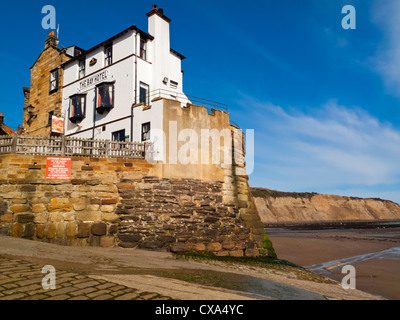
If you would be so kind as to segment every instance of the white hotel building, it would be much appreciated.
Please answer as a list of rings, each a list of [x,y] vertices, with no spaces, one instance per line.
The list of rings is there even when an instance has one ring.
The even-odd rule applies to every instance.
[[[151,104],[153,98],[162,97],[172,99],[177,99],[185,105],[185,101],[189,102],[183,92],[182,84],[183,78],[183,72],[181,68],[181,61],[186,58],[170,48],[170,39],[169,24],[171,20],[164,15],[163,10],[154,5],[153,10],[148,13],[148,33],[139,29],[134,25],[118,34],[75,57],[63,64],[64,72],[62,108],[62,113],[65,118],[65,135],[82,138],[128,141],[150,141],[149,131],[152,127],[162,129],[162,110],[163,104]]]

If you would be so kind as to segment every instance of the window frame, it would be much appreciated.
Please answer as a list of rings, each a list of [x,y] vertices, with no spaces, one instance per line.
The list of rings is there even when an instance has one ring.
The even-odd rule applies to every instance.
[[[76,123],[82,121],[86,116],[86,94],[76,94],[69,97],[70,101],[69,102],[68,116],[69,120],[73,123]],[[78,98],[84,98],[84,103],[83,108],[81,104],[81,113],[83,113],[79,116],[76,115],[74,109],[74,114],[70,113],[72,112],[72,100]]]
[[[126,140],[125,141],[126,134],[125,129],[121,129],[123,130],[119,130],[111,133],[111,141],[121,142],[125,142]],[[121,135],[120,135],[123,131],[123,140],[115,140],[114,137],[115,135],[119,134],[121,138]]]
[[[52,118],[55,112],[54,110],[50,111],[48,113],[48,122],[47,126],[51,126],[52,124]]]
[[[140,82],[139,85],[139,103],[144,103],[147,107],[149,104],[150,86],[147,84],[143,82]],[[146,96],[145,101],[142,101],[142,94],[141,92],[142,88],[146,90]]]
[[[113,45],[112,43],[107,45],[104,48],[104,53],[105,57],[104,62],[104,66],[107,67],[111,65],[112,65],[113,61]]]
[[[140,38],[139,54],[140,58],[146,61],[147,59],[147,41],[144,39]]]
[[[147,123],[142,123],[141,128],[141,140],[142,142],[146,142],[150,141],[151,137],[150,133],[151,131],[151,122],[145,122]],[[148,127],[148,129],[145,133],[144,129],[147,125]],[[146,136],[145,138],[145,134],[149,136],[148,137]]]
[[[86,75],[86,58],[82,58],[84,59],[79,60],[78,65],[78,79],[81,79],[85,77]],[[82,74],[83,71],[83,76]],[[83,69],[82,67],[83,65]]]
[[[173,89],[177,90],[179,85],[179,83],[175,81],[171,80],[170,83],[170,88]]]
[[[50,71],[49,84],[49,94],[51,94],[57,91],[58,91],[59,85],[59,68],[57,68]],[[52,79],[53,73],[54,75],[54,79]],[[53,89],[53,85],[54,83],[54,87]]]

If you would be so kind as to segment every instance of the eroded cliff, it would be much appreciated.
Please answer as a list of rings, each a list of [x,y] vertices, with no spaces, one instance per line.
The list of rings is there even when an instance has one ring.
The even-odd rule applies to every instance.
[[[313,193],[292,193],[280,192],[268,189],[256,188],[252,188],[252,191],[256,205],[263,223],[305,222],[342,221],[365,221],[388,220],[400,220],[400,205],[391,201],[379,199],[366,199],[351,197],[346,197],[331,195],[325,195]]]

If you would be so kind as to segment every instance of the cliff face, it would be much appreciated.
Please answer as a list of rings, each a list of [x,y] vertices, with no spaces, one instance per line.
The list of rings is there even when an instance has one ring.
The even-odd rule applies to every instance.
[[[400,220],[400,205],[390,201],[378,199],[366,199],[309,193],[291,193],[279,192],[267,189],[256,188],[252,188],[252,191],[256,205],[263,223],[303,222],[343,221],[358,221],[395,220]]]

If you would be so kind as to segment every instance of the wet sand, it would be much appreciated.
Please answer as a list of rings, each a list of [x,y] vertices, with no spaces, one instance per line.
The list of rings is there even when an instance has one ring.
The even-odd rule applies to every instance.
[[[385,250],[393,248],[400,248],[400,228],[383,229],[339,230],[286,230],[274,228],[266,230],[279,258],[290,261],[318,273],[340,282],[346,274],[341,273],[342,267],[347,264],[355,266],[356,272],[356,288],[363,291],[381,296],[387,299],[400,300],[400,249]]]

